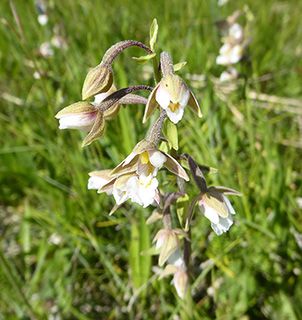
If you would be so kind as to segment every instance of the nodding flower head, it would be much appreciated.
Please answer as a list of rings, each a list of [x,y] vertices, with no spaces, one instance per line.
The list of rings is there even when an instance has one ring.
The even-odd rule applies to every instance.
[[[172,122],[176,124],[182,119],[184,112],[186,106],[189,105],[200,118],[202,116],[199,105],[196,99],[193,94],[187,86],[185,82],[178,76],[172,73],[170,73],[163,77],[162,79],[154,89],[149,96],[145,111],[143,123],[144,123],[158,105],[167,112],[167,116]]]
[[[233,223],[233,217],[232,217],[235,213],[234,209],[226,195],[227,194],[239,195],[239,193],[235,191],[231,193],[229,192],[231,189],[216,187],[210,187],[207,192],[201,195],[198,203],[202,211],[206,218],[210,220],[212,228],[217,235],[227,232]]]
[[[78,129],[86,131],[90,131],[91,130],[96,119],[97,113],[98,112],[97,108],[88,102],[82,101],[73,104],[67,107],[58,112],[55,117],[59,120],[59,129]]]

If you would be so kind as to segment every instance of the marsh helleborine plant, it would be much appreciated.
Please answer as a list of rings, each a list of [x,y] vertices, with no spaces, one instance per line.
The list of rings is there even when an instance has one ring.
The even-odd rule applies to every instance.
[[[190,230],[195,206],[199,208],[202,214],[209,219],[214,232],[219,235],[229,230],[233,222],[233,216],[235,212],[227,196],[240,194],[234,190],[224,187],[207,186],[204,174],[209,172],[209,167],[199,165],[189,154],[182,154],[178,152],[177,124],[186,117],[186,109],[190,108],[198,117],[203,117],[196,98],[183,79],[175,73],[171,56],[166,51],[159,53],[160,60],[158,64],[158,56],[154,49],[157,37],[157,23],[154,19],[150,34],[150,48],[139,41],[128,40],[120,42],[108,49],[99,65],[89,71],[83,84],[81,101],[74,103],[58,112],[56,117],[59,121],[59,129],[77,129],[88,132],[82,144],[83,148],[98,139],[104,134],[106,122],[115,117],[123,105],[134,104],[146,105],[143,120],[144,124],[155,113],[159,114],[157,119],[151,125],[144,139],[136,144],[132,152],[119,164],[115,168],[89,172],[88,189],[95,189],[99,193],[104,193],[113,197],[116,203],[110,213],[111,214],[129,200],[145,208],[151,206],[156,207],[156,215],[152,214],[146,223],[151,223],[162,219],[162,226],[154,237],[155,249],[159,257],[158,263],[160,267],[165,266],[161,273],[160,278],[170,275],[174,276],[172,282],[179,297],[184,299],[189,287]],[[114,74],[112,65],[116,57],[127,48],[135,45],[145,50],[148,54],[136,59],[144,62],[153,61],[155,84],[154,88],[147,85],[138,85],[117,89],[114,84]],[[175,176],[174,192],[167,193],[161,185],[158,171],[166,168],[169,173]],[[171,219],[178,199],[185,197],[188,209],[179,219]],[[183,165],[188,168],[198,189],[198,193],[192,196],[192,191],[186,191],[185,185],[190,179]],[[141,90],[150,91],[148,98],[133,93]]]

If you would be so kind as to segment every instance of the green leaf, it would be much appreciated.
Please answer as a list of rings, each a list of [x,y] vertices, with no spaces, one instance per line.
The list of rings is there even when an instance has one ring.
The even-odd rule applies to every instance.
[[[151,265],[151,258],[150,254],[143,254],[149,251],[150,247],[150,236],[149,229],[145,221],[143,213],[142,215],[141,213],[139,222],[133,220],[131,227],[131,239],[129,251],[129,263],[131,272],[130,272],[133,285],[134,289],[138,289],[148,281],[150,275]]]
[[[170,148],[173,148],[174,150],[178,150],[178,135],[177,126],[173,123],[171,121],[167,121],[166,128],[166,136],[169,143]]]
[[[132,57],[132,59],[136,60],[138,62],[143,63],[148,61],[152,59],[156,56],[156,53],[151,53],[153,54],[150,54],[138,57]]]
[[[131,236],[129,252],[129,258],[130,272],[132,283],[134,288],[139,288],[141,283],[140,278],[140,267],[139,254],[140,250],[139,249],[139,231],[137,222],[133,220],[131,226]]]
[[[152,51],[154,50],[157,39],[158,31],[158,26],[157,19],[155,18],[152,23],[150,27],[150,47]]]
[[[182,69],[187,63],[186,61],[182,61],[184,62],[180,62],[176,64],[173,66],[174,72],[176,72]]]

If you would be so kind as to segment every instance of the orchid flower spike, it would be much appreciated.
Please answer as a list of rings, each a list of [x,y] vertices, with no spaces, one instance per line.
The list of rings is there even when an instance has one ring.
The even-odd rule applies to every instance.
[[[202,116],[199,105],[194,95],[183,80],[178,76],[174,72],[173,67],[172,60],[170,56],[166,51],[161,54],[161,68],[163,77],[151,93],[148,99],[143,120],[144,124],[148,118],[153,112],[158,105],[167,112],[167,116],[172,122],[176,124],[182,119],[184,112],[185,107],[189,105],[196,114],[200,117]]]

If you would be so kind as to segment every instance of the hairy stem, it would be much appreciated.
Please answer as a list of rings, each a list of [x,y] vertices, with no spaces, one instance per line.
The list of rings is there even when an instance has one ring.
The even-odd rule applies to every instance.
[[[174,72],[173,65],[173,61],[169,53],[164,51],[164,52],[161,53],[160,58],[160,65],[163,77],[167,76],[167,75],[175,73]]]
[[[99,108],[99,110],[104,112],[105,111],[109,109],[113,106],[118,102],[120,101],[120,99],[129,94],[135,91],[144,90],[152,91],[153,89],[152,87],[144,85],[135,85],[137,86],[133,86],[125,88],[118,90],[107,97],[98,105],[95,107]]]
[[[142,43],[138,41],[132,40],[127,40],[119,42],[108,49],[105,53],[102,60],[102,63],[106,64],[111,65],[115,58],[124,50],[132,46],[136,46],[141,48],[145,50],[148,54],[152,54],[153,52],[151,49]]]

